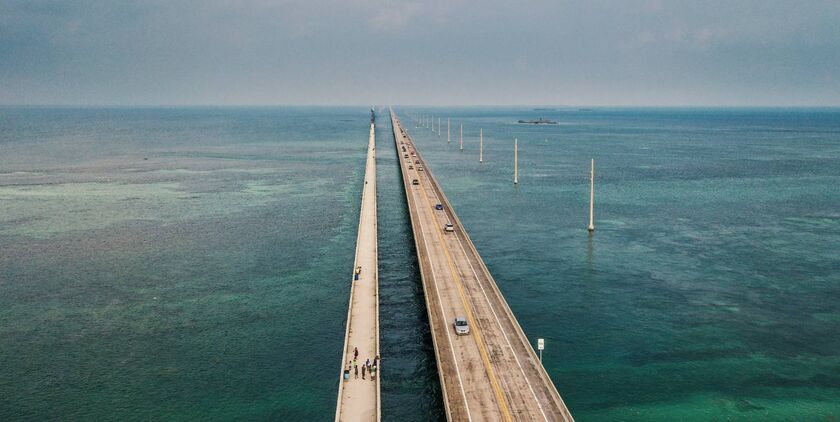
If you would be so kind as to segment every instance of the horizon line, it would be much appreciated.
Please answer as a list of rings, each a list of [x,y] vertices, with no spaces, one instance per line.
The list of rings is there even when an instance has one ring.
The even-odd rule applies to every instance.
[[[397,104],[385,103],[381,104],[345,103],[302,104],[288,103],[266,104],[249,104],[245,103],[229,104],[197,103],[169,104],[140,104],[106,103],[87,104],[81,103],[0,103],[0,107],[41,108],[203,108],[256,108],[301,107],[399,107],[445,108],[516,107],[570,109],[591,108],[701,108],[796,108],[823,109],[840,108],[840,104],[831,105],[819,104],[746,104],[735,105],[729,104],[640,104],[636,105],[618,104],[481,104],[454,104],[444,105],[422,104]]]

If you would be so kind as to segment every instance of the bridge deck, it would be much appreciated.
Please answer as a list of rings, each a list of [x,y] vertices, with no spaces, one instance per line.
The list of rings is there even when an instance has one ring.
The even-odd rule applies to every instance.
[[[375,136],[375,125],[371,122],[370,129],[363,189],[353,278],[357,269],[361,268],[358,281],[351,278],[351,290],[345,341],[343,352],[341,377],[354,360],[354,349],[358,347],[357,363],[360,377],[355,376],[355,368],[351,368],[349,380],[340,379],[336,415],[336,421],[378,421],[380,417],[380,376],[378,371],[373,381],[368,373],[362,380],[362,365],[368,358],[372,362],[379,353],[377,231]]]
[[[393,111],[391,117],[414,235],[447,415],[450,421],[489,420],[530,420],[573,421],[572,417],[524,334],[442,190]],[[467,317],[471,331],[470,335],[456,336],[452,325],[455,316]],[[442,226],[447,223],[454,225],[454,232],[444,232]],[[437,203],[443,204],[443,210],[434,209]],[[416,178],[418,185],[411,184]]]

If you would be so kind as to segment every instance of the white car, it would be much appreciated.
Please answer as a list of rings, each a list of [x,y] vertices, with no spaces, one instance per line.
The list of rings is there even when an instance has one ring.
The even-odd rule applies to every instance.
[[[454,232],[454,226],[450,223],[446,223],[443,228],[445,232]]]
[[[468,335],[470,331],[468,323],[465,317],[456,317],[453,324],[454,329],[457,335]]]

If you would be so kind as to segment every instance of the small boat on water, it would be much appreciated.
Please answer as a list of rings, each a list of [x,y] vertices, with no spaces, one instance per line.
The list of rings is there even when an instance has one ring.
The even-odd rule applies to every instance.
[[[544,124],[558,124],[556,121],[540,118],[536,120],[519,120],[518,123],[523,124],[537,124],[535,125]]]

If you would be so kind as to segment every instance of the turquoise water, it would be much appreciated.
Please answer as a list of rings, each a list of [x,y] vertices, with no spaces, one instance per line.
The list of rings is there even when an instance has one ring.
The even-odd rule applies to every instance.
[[[0,113],[0,376],[0,420],[26,420],[323,419],[334,412],[350,272],[352,265],[367,128],[366,110],[343,109],[3,109]]]
[[[252,419],[329,420],[333,417],[367,134],[368,109],[360,108],[215,108],[147,109],[0,108],[0,420]],[[465,151],[426,130],[408,126],[530,338],[546,338],[545,365],[577,420],[831,420],[840,416],[840,113],[835,109],[562,109],[536,112],[525,108],[400,109],[437,114],[465,124]],[[378,126],[379,204],[383,370],[383,415],[386,420],[440,420],[442,407],[417,266],[387,117],[381,113]],[[596,233],[587,235],[588,159],[597,159]],[[520,186],[512,185],[512,138],[520,139]],[[541,117],[558,120],[558,126],[522,126],[515,120]],[[477,128],[485,130],[485,164],[477,163]]]

